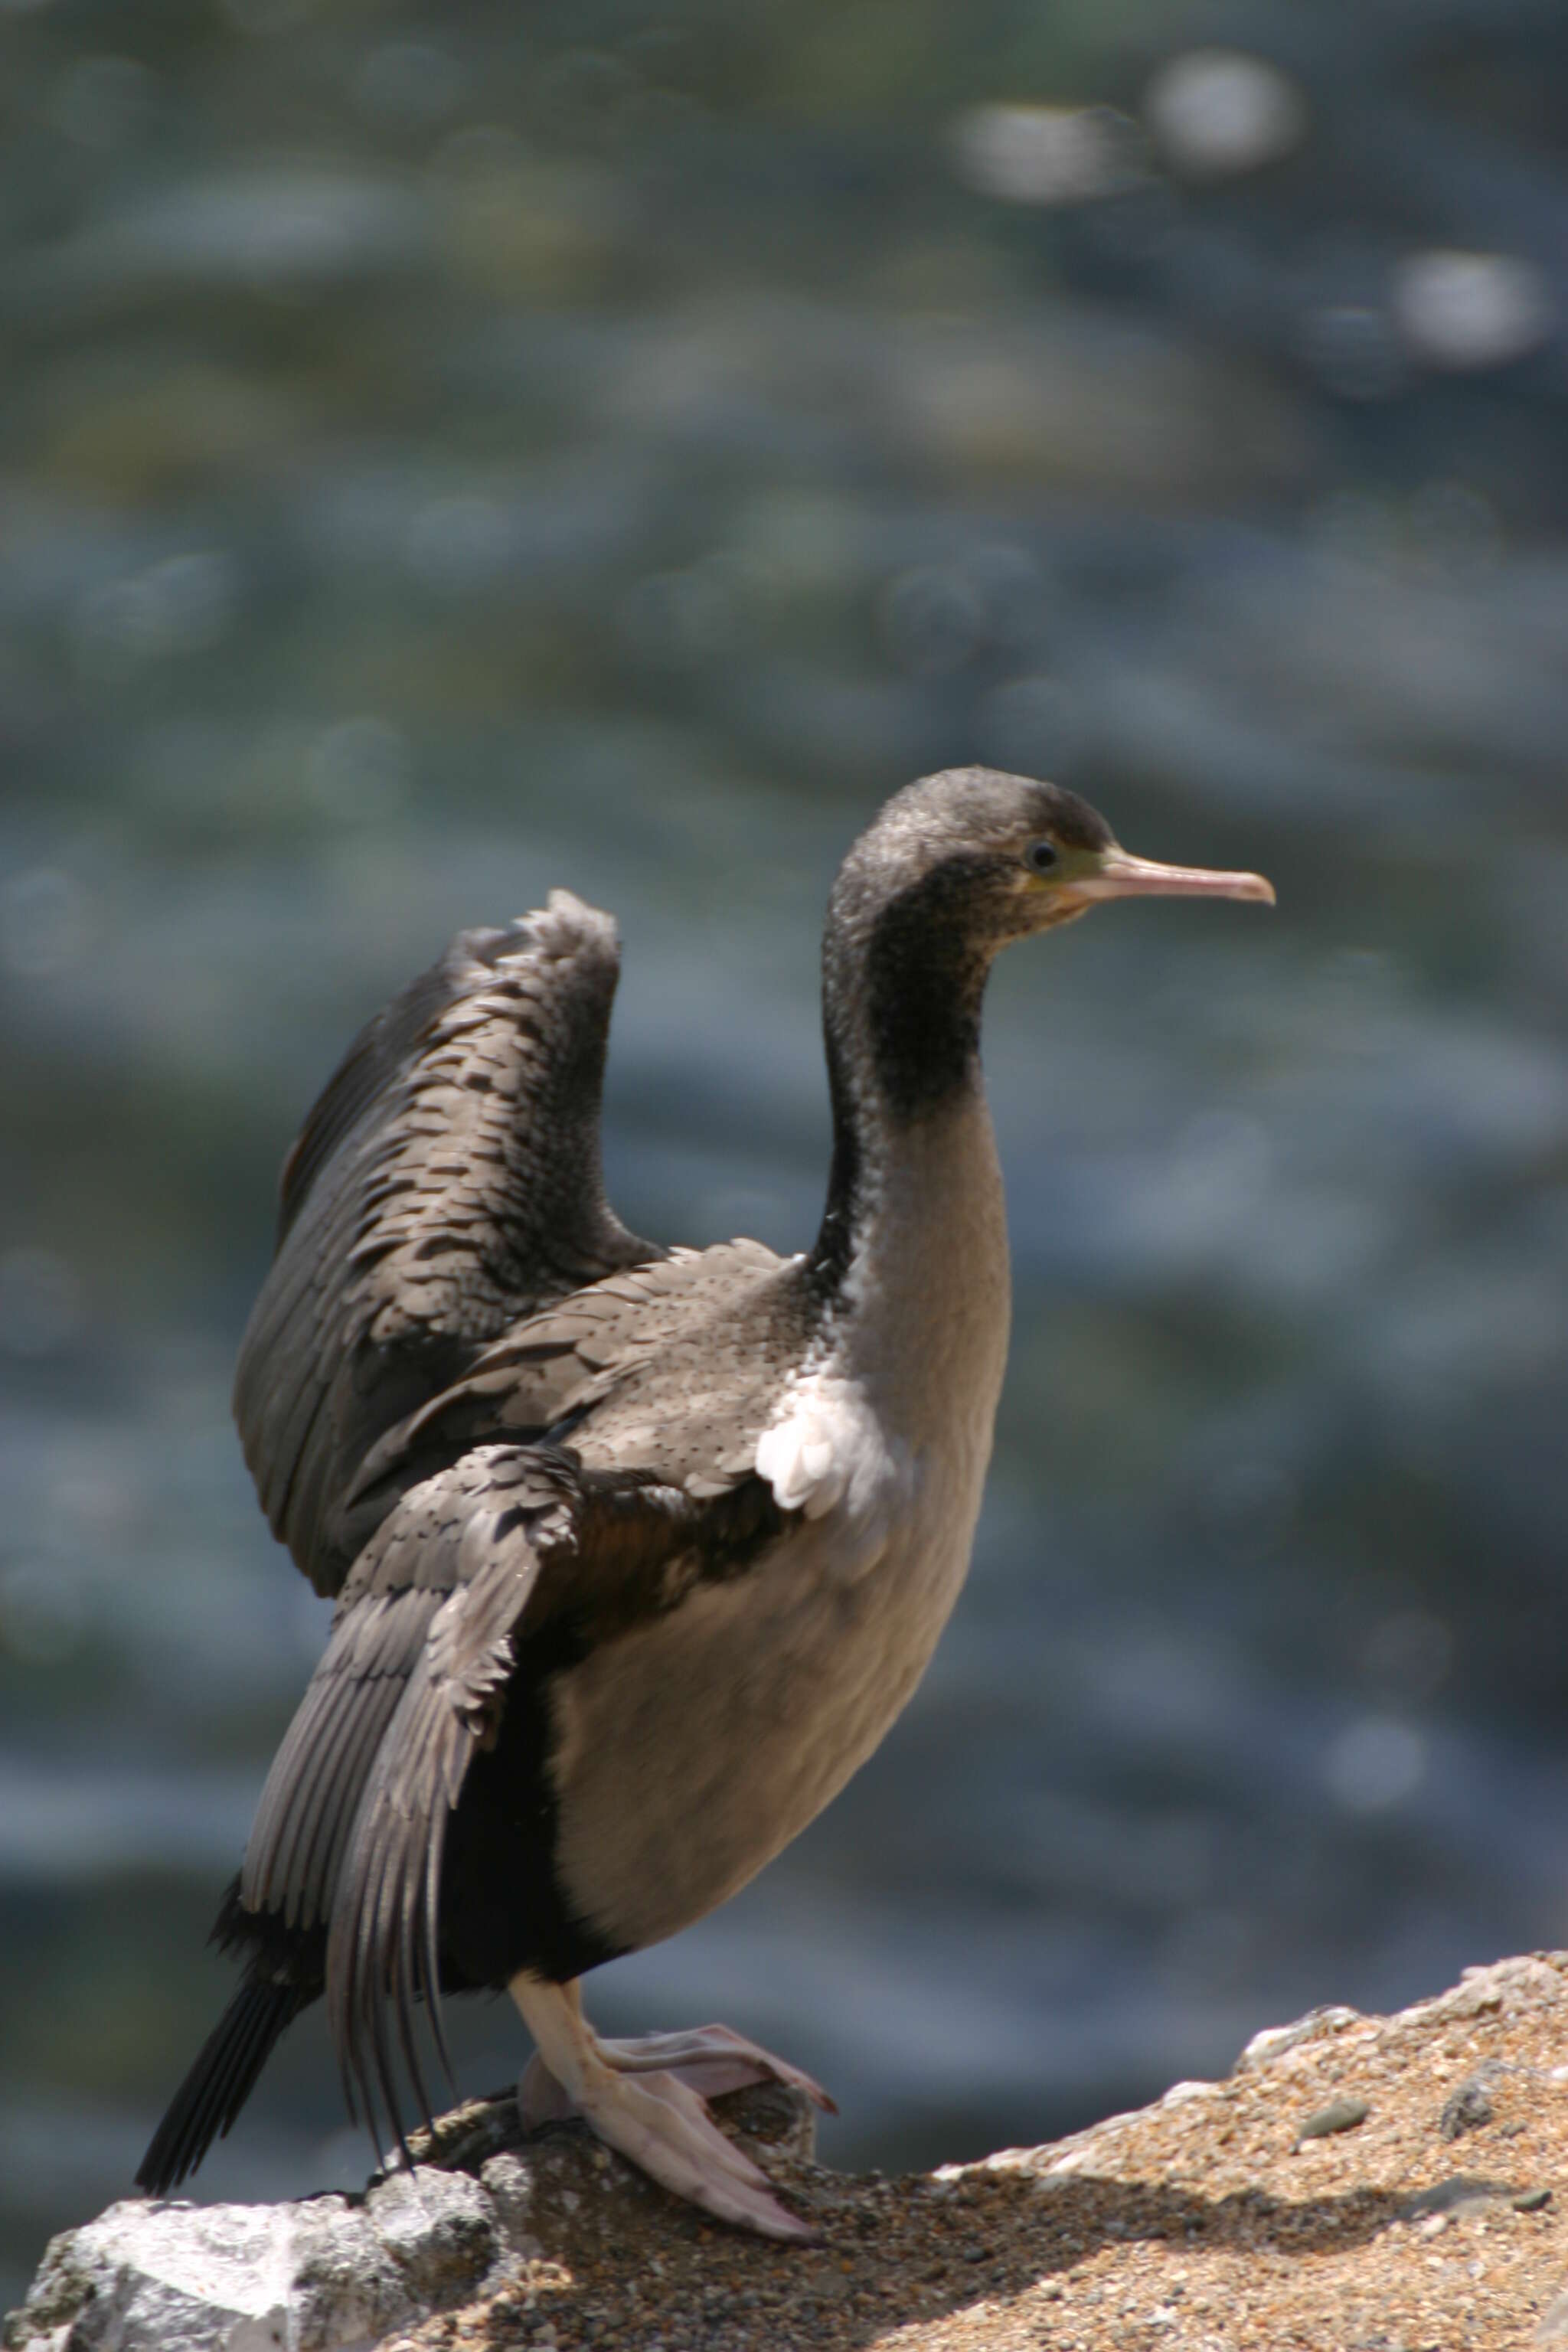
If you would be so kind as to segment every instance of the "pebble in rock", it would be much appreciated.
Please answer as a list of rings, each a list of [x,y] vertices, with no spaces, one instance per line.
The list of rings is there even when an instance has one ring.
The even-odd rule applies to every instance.
[[[1346,2097],[1334,2100],[1312,2115],[1300,2128],[1296,2143],[1297,2147],[1310,2141],[1348,2131],[1360,2126],[1371,2112],[1369,2103],[1361,2098]]]
[[[1439,2119],[1439,2133],[1445,2140],[1453,2141],[1468,2131],[1480,2128],[1493,2121],[1495,2110],[1490,2093],[1502,2075],[1502,2068],[1495,2062],[1488,2062],[1462,2082],[1445,2103]]]

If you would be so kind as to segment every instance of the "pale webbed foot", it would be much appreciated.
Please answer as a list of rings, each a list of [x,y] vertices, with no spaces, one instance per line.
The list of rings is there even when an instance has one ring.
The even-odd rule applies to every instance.
[[[521,2119],[525,2129],[531,2131],[573,2117],[578,2111],[574,2101],[545,2064],[537,2050],[520,2077],[516,2095]]]
[[[719,2129],[707,2108],[705,2096],[766,2080],[786,2082],[826,2108],[832,2104],[813,2080],[721,2027],[601,2042],[583,2016],[575,1984],[557,1987],[521,1974],[510,1987],[539,2048],[519,2085],[519,2106],[531,2126],[579,2113],[597,2136],[676,2194],[726,2221],[779,2240],[810,2241],[817,2232],[777,2200],[763,2170]]]
[[[837,2115],[836,2102],[810,2075],[724,2026],[714,2024],[701,2028],[616,2040],[602,2039],[598,2044],[609,2065],[624,2073],[666,2071],[707,2098],[772,2080],[804,2094],[819,2110]]]
[[[727,2221],[773,2238],[805,2242],[817,2236],[813,2227],[792,2213],[775,2198],[764,2173],[713,2121],[700,2095],[673,2074],[658,2072],[629,2075],[607,2069],[603,2082],[589,2087],[578,2101],[579,2110],[597,2135],[679,2196]]]

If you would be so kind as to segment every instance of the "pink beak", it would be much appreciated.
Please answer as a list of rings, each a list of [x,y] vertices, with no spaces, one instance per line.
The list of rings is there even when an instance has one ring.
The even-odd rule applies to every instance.
[[[1062,894],[1088,904],[1118,898],[1146,896],[1199,897],[1276,903],[1273,886],[1259,874],[1185,867],[1142,859],[1114,846],[1105,852],[1097,873],[1067,884]]]

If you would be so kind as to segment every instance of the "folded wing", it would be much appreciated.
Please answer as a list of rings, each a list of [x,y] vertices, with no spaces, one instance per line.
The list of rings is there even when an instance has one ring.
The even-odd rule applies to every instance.
[[[416,2001],[424,2001],[438,2043],[437,1894],[446,1830],[474,1753],[493,1739],[513,1662],[513,1633],[553,1548],[569,1543],[575,1485],[569,1461],[521,1447],[480,1447],[402,1498],[357,1562],[340,1600],[330,1643],[268,1776],[246,1854],[238,1897],[246,1911],[279,1918],[295,1930],[326,1927],[329,2004],[351,2103],[374,2116],[376,2091],[396,2124],[393,2032],[425,2114],[430,2110],[412,2034]]]

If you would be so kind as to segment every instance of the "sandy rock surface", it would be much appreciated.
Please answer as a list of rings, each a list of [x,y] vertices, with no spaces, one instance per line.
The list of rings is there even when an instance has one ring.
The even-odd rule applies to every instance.
[[[231,2260],[208,2320],[169,2301],[173,2242],[214,2240],[214,2217],[247,2209],[114,2207],[97,2223],[54,2242],[28,2304],[6,2326],[11,2352],[222,2347],[222,2352],[335,2352],[380,2341],[387,2352],[637,2347],[638,2352],[751,2352],[751,2347],[899,2347],[900,2352],[1492,2352],[1492,2347],[1568,2346],[1568,1953],[1500,1961],[1399,2016],[1373,2019],[1344,2008],[1259,2035],[1218,2084],[1180,2084],[1152,2107],[1096,2126],[1070,2140],[897,2181],[835,2175],[810,2158],[809,2126],[799,2102],[774,2091],[720,2103],[731,2127],[822,2231],[820,2245],[781,2249],[703,2222],[569,2126],[519,2144],[509,2101],[459,2109],[441,2125],[433,2163],[373,2190],[251,2214],[258,2260],[247,2269],[232,2219],[215,2225]],[[142,2218],[166,2273],[137,2315],[125,2233]],[[310,2260],[289,2291],[278,2248],[309,2243]]]

